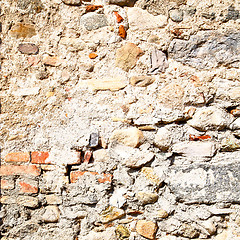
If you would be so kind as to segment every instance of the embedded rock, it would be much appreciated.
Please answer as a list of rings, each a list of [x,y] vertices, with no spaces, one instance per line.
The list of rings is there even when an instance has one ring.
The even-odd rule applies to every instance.
[[[239,63],[240,59],[240,33],[236,32],[230,33],[223,35],[222,33],[215,31],[211,31],[209,32],[199,33],[196,35],[192,35],[189,40],[174,39],[171,43],[168,50],[169,56],[170,57],[178,61],[196,68],[199,69],[209,69],[220,66],[231,66],[234,62],[234,64]]]
[[[119,67],[125,71],[128,71],[133,68],[136,64],[139,56],[143,53],[143,51],[133,43],[127,43],[127,44],[116,50],[116,66]]]
[[[218,165],[203,164],[178,167],[173,166],[170,168],[168,182],[170,190],[176,195],[178,199],[185,202],[198,203],[210,203],[212,204],[218,202],[239,202],[239,198],[238,193],[240,189],[238,182],[239,182],[240,178],[239,170],[240,166],[238,163],[233,163],[229,164],[216,164]]]
[[[85,14],[81,17],[80,23],[89,31],[94,30],[107,26],[108,24],[106,17],[104,14],[98,14],[94,12],[90,12]]]
[[[60,214],[59,210],[57,206],[48,206],[45,208],[45,212],[42,217],[43,221],[47,223],[51,223],[58,222],[60,215]]]
[[[157,230],[157,224],[151,221],[141,220],[139,220],[136,225],[136,231],[142,236],[148,239],[153,239],[151,240],[155,239],[155,235]]]
[[[207,107],[199,109],[194,115],[192,119],[187,122],[190,126],[195,128],[201,131],[214,130],[221,130],[229,126],[233,120],[233,116],[225,111],[223,109],[212,106],[213,107]]]

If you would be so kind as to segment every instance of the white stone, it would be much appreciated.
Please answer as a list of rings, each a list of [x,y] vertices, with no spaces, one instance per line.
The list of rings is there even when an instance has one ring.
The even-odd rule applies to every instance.
[[[149,29],[160,28],[164,27],[167,23],[167,16],[163,15],[154,16],[147,11],[137,7],[133,7],[135,8],[127,8],[127,12],[130,29],[135,30],[145,30]]]
[[[111,196],[109,201],[110,205],[114,206],[118,208],[121,208],[126,202],[126,197],[124,195],[126,194],[127,190],[126,188],[120,188],[116,190],[115,190],[112,196]]]
[[[188,157],[211,157],[215,154],[216,150],[216,145],[212,142],[194,142],[184,141],[186,142],[181,142],[173,145],[172,150],[172,152]]]
[[[42,217],[43,221],[47,223],[51,223],[58,222],[60,216],[60,212],[57,206],[47,206],[45,209],[45,211]]]

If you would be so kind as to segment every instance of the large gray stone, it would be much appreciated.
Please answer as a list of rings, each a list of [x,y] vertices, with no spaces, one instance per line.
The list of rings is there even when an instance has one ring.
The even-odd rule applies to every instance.
[[[171,191],[178,199],[180,201],[195,203],[207,203],[226,202],[239,203],[240,201],[239,193],[240,189],[240,163],[232,163],[230,164],[218,164],[214,165],[206,164],[199,164],[188,166],[184,166],[178,167],[174,166],[170,167],[167,182],[169,187]]]
[[[80,21],[83,26],[89,31],[98,29],[108,25],[107,19],[106,18],[104,14],[99,14],[92,12],[85,14],[82,16]]]
[[[240,59],[240,32],[233,33],[229,33],[224,35],[219,32],[215,31],[201,32],[196,35],[191,36],[187,42],[186,40],[174,39],[171,43],[168,50],[169,56],[170,57],[178,61],[196,68],[199,69],[209,69],[220,66],[230,66],[233,64],[239,63]]]

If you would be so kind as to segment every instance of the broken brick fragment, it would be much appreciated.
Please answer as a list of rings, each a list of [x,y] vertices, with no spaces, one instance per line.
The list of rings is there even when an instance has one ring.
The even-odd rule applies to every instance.
[[[121,15],[118,15],[120,14],[116,11],[113,12],[116,17],[117,23],[120,23],[124,20]]]
[[[35,164],[52,164],[48,161],[47,160],[49,157],[49,153],[47,152],[42,152],[38,151],[40,152],[32,152],[31,155],[31,162]]]
[[[211,138],[211,136],[207,135],[200,136],[192,135],[190,133],[189,138],[191,141],[205,140]]]
[[[89,163],[92,156],[92,152],[88,151],[86,151],[84,155],[83,163]]]
[[[95,59],[98,55],[95,53],[90,53],[89,56],[90,59]]]
[[[125,29],[123,25],[120,25],[119,28],[119,36],[124,39],[126,38],[127,34]]]
[[[103,8],[103,6],[101,5],[90,5],[86,6],[86,12],[95,12],[93,11],[100,9],[98,8]]]

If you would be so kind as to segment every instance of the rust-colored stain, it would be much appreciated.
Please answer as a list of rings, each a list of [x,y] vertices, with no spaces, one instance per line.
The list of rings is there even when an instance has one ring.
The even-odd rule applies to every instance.
[[[208,135],[199,136],[193,135],[190,134],[189,137],[190,140],[193,141],[204,140],[209,139],[212,137]]]
[[[113,12],[116,17],[117,23],[120,23],[124,20],[120,14],[116,11]]]
[[[120,25],[119,28],[119,36],[124,39],[126,38],[127,34],[125,29],[123,25]]]
[[[86,7],[86,12],[92,12],[99,9],[99,8],[103,8],[103,6],[101,5],[89,5],[87,6]]]

